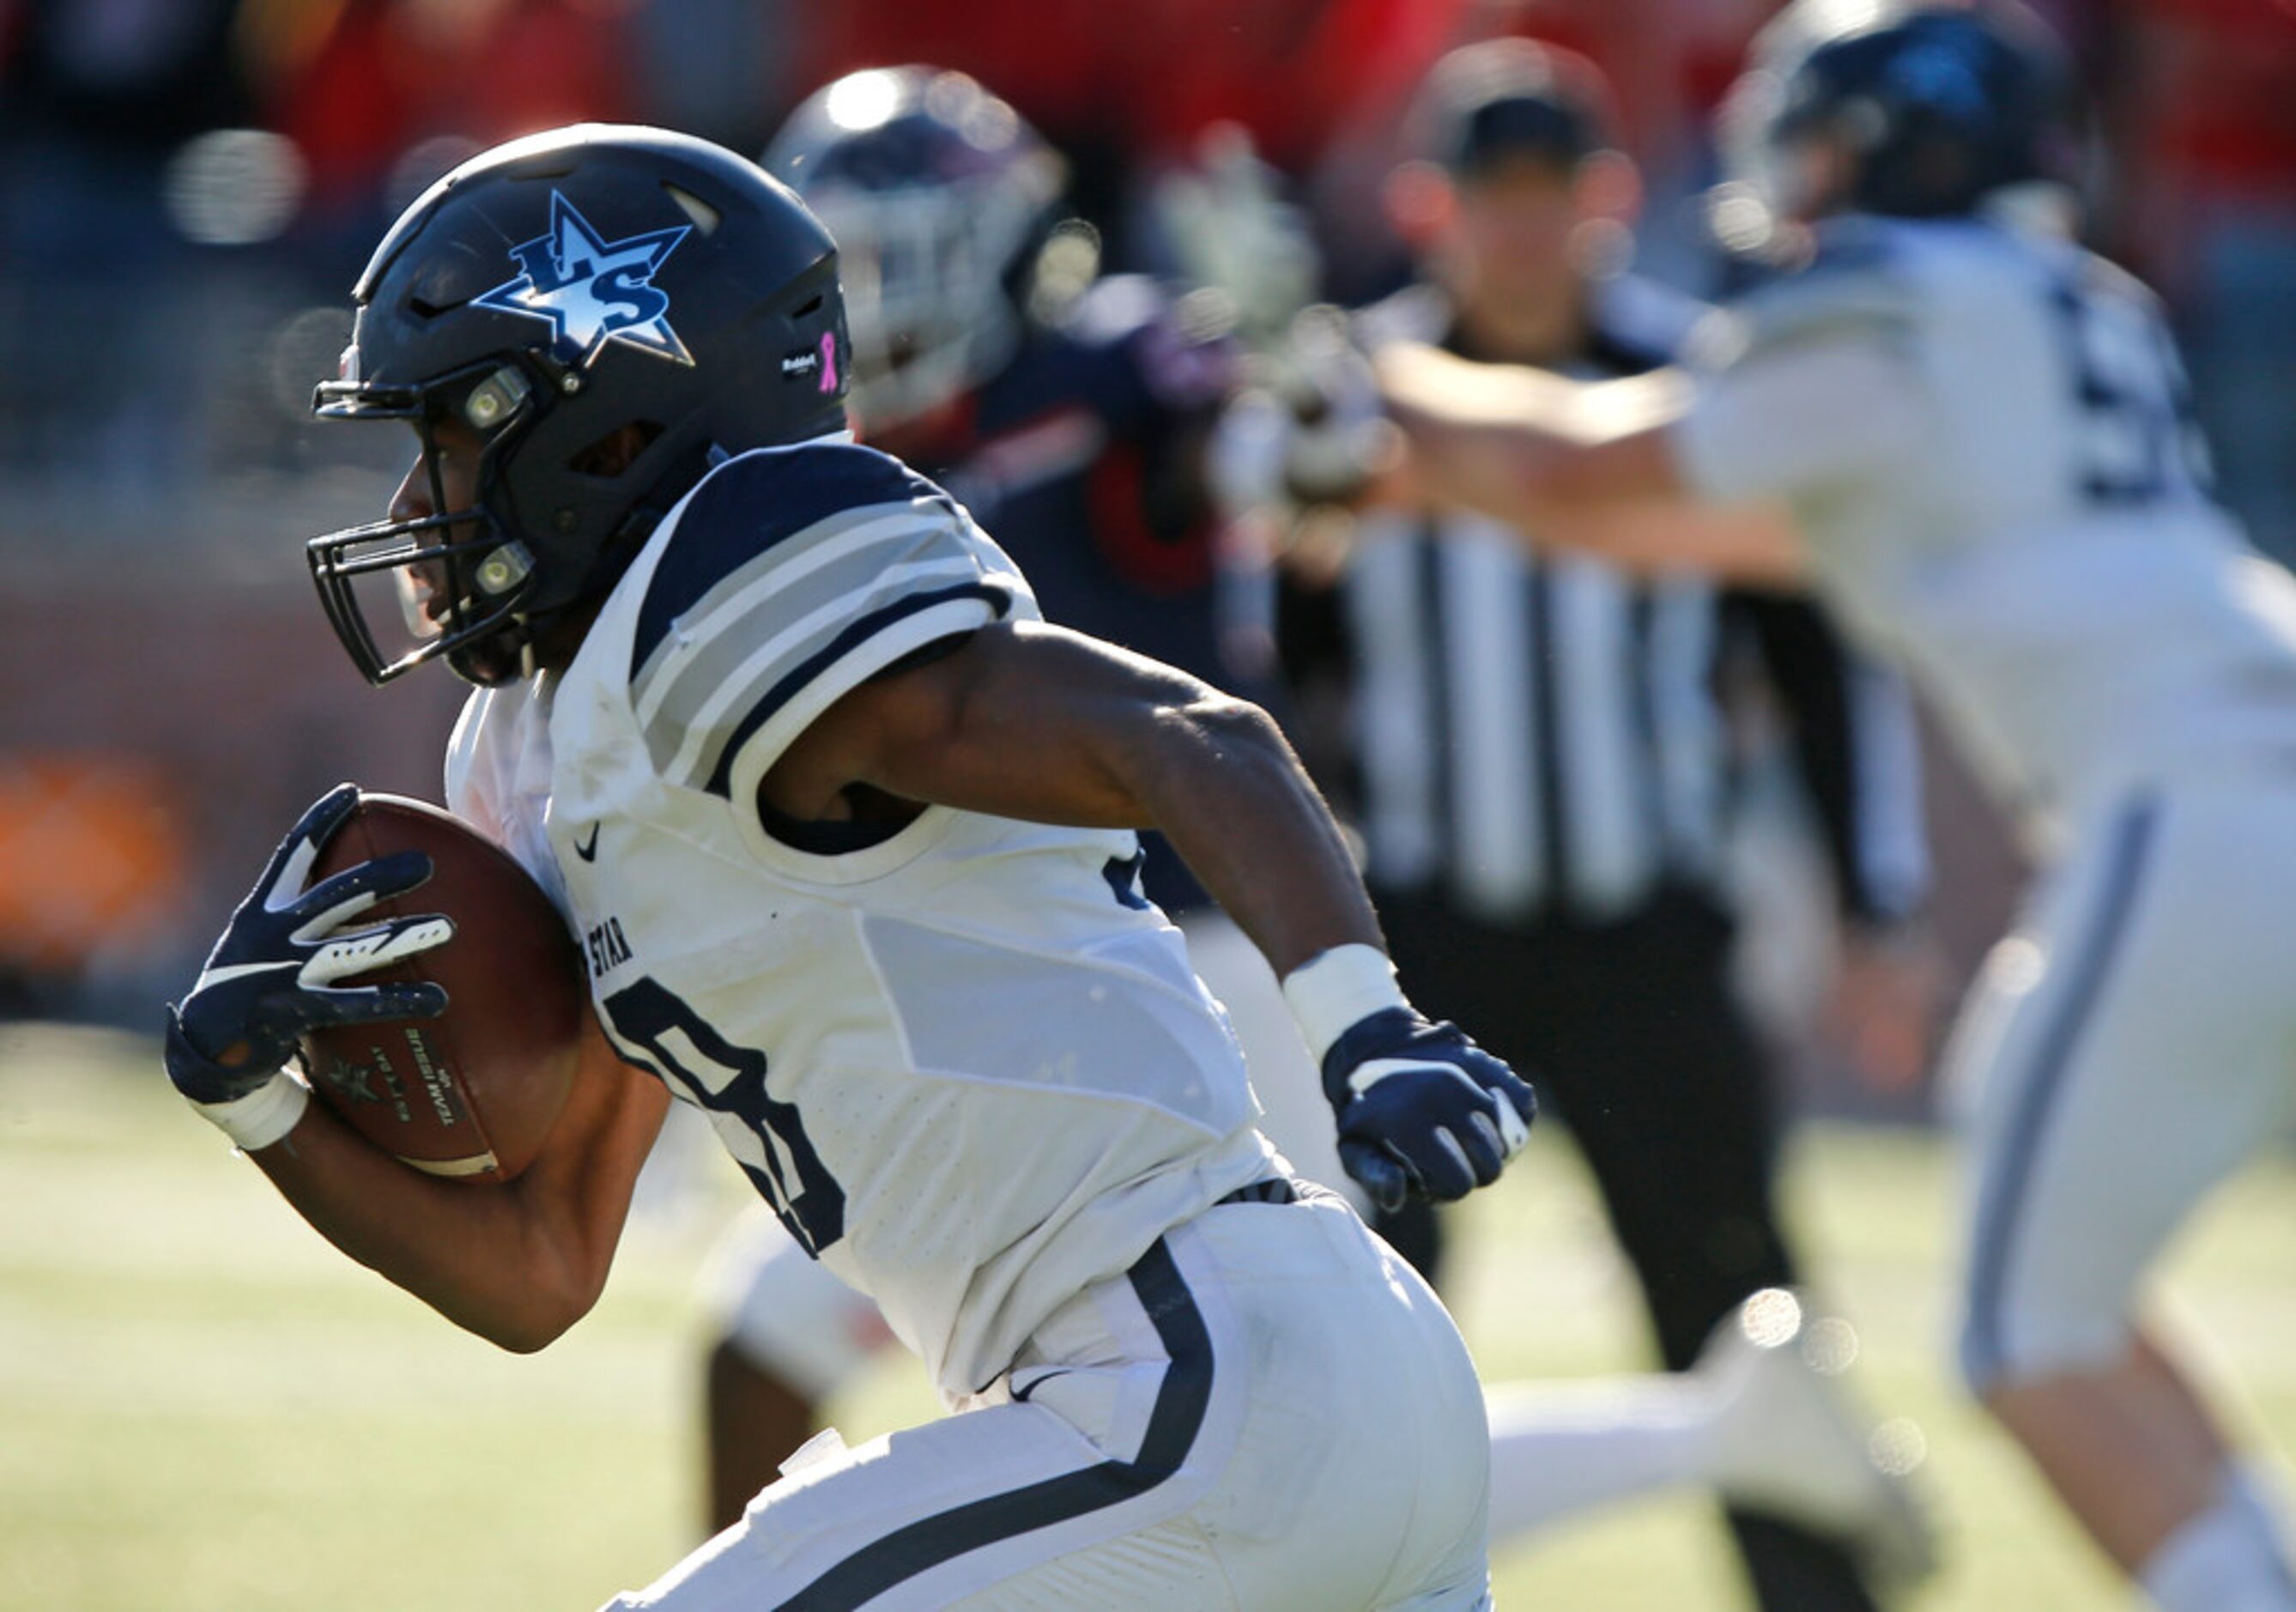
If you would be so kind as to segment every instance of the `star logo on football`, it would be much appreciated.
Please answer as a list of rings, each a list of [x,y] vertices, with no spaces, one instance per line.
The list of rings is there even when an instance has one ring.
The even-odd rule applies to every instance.
[[[365,1066],[336,1065],[321,1071],[322,1077],[348,1098],[359,1102],[380,1103],[384,1099],[373,1084],[376,1071]]]
[[[693,359],[668,322],[669,296],[651,281],[691,228],[679,225],[607,243],[560,193],[553,191],[550,231],[510,249],[522,273],[474,299],[481,306],[552,324],[555,355],[569,365],[587,368],[610,342],[619,342],[689,366]]]

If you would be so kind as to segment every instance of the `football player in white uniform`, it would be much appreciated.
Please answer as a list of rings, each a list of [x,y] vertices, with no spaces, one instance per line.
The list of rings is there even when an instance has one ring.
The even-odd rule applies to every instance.
[[[672,1098],[698,1106],[794,1238],[876,1302],[960,1414],[858,1449],[810,1447],[734,1526],[623,1607],[1473,1608],[1487,1603],[1485,1414],[1471,1361],[1442,1307],[1335,1197],[1294,1185],[1257,1131],[1236,1042],[1168,921],[1136,890],[1136,827],[1160,828],[1271,960],[1334,1100],[1344,1164],[1374,1197],[1456,1197],[1495,1177],[1528,1134],[1529,1089],[1450,1025],[1428,1024],[1402,999],[1336,827],[1265,714],[1157,663],[1039,623],[1026,581],[946,492],[843,433],[849,349],[832,243],[798,200],[742,158],[665,130],[582,125],[500,146],[447,175],[393,226],[361,278],[343,378],[319,389],[323,415],[412,423],[421,448],[384,522],[314,539],[309,560],[338,636],[375,682],[440,657],[478,686],[450,747],[449,803],[506,843],[553,892],[591,960],[596,1017],[572,1097],[537,1162],[512,1184],[472,1193],[408,1171],[342,1126],[281,1067],[311,1024],[438,1011],[435,987],[332,988],[367,954],[419,952],[445,925],[399,919],[369,935],[332,931],[424,869],[385,859],[302,889],[312,856],[349,803],[339,790],[299,823],[168,1024],[168,1073],[325,1236],[461,1324],[510,1348],[540,1348],[589,1309],[606,1275],[638,1166]],[[361,594],[365,579],[398,580],[414,646],[386,654]]]
[[[1802,0],[1771,25],[1731,106],[1745,208],[1763,205],[1807,246],[1803,262],[1737,306],[1702,370],[1603,384],[1466,365],[1426,349],[1390,349],[1377,359],[1390,414],[1408,448],[1396,477],[1555,541],[1645,561],[1808,578],[1854,629],[1910,668],[1978,767],[2033,830],[2048,871],[2018,933],[1997,949],[1965,1010],[1948,1077],[1971,1098],[1976,1162],[1960,1352],[1967,1378],[2110,1555],[2170,1612],[2296,1608],[2296,1589],[2271,1512],[2137,1302],[2145,1267],[2200,1197],[2286,1121],[2296,1095],[2296,1004],[2281,976],[2296,922],[2296,589],[2211,504],[2173,349],[2148,293],[2069,240],[2070,140],[2056,52],[2029,15],[2006,8]]]
[[[1144,276],[1107,276],[1064,299],[1057,317],[1032,308],[1053,276],[1031,273],[1057,223],[1064,161],[1011,105],[964,74],[914,66],[867,70],[833,80],[800,104],[760,161],[805,201],[837,240],[854,360],[848,405],[858,433],[949,489],[1019,565],[1048,618],[1249,695],[1223,652],[1217,529],[1199,489],[1201,447],[1235,362],[1220,333],[1185,322]],[[743,1217],[711,1261],[706,1279],[718,1333],[704,1371],[709,1529],[728,1526],[786,1457],[821,1427],[823,1404],[897,1344],[872,1303],[814,1260],[759,1205]],[[1268,964],[1155,835],[1144,836],[1138,887],[1185,935],[1191,966],[1225,1009],[1245,1057],[1264,1132],[1305,1180],[1352,1193],[1337,1156],[1332,1114]]]

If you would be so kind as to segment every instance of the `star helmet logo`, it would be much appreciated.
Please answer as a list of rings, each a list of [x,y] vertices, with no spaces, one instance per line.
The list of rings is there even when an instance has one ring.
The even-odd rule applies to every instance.
[[[610,342],[620,342],[690,367],[694,360],[668,322],[669,296],[652,284],[652,276],[691,229],[680,225],[607,243],[560,193],[553,191],[550,231],[510,249],[522,273],[477,297],[477,304],[553,325],[554,354],[563,362],[586,370]]]

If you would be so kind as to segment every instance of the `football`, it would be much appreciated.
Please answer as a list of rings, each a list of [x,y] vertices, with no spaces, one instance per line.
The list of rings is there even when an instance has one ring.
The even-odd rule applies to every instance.
[[[512,1180],[532,1162],[566,1100],[578,1057],[587,990],[571,937],[549,898],[512,857],[462,820],[432,805],[388,794],[365,794],[316,861],[314,880],[390,852],[416,849],[430,856],[434,870],[429,882],[351,920],[354,926],[378,917],[443,913],[453,918],[456,933],[443,945],[345,983],[428,980],[446,989],[450,1004],[438,1018],[324,1028],[304,1038],[303,1049],[311,1086],[330,1107],[373,1143],[414,1168],[454,1181],[479,1184]]]

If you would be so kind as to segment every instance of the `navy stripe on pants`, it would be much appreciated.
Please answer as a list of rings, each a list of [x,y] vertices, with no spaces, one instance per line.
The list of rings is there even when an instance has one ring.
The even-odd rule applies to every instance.
[[[1164,1347],[1169,1361],[1137,1454],[1131,1462],[1112,1460],[970,1502],[907,1525],[849,1557],[782,1604],[779,1612],[849,1612],[904,1582],[973,1550],[1136,1498],[1170,1478],[1183,1465],[1202,1424],[1214,1382],[1210,1331],[1166,1246],[1160,1240],[1132,1267],[1128,1278]]]
[[[2000,1375],[2006,1362],[2004,1306],[2023,1207],[2030,1195],[2031,1178],[2076,1049],[2096,1007],[2131,916],[2160,817],[2158,799],[2147,796],[2133,803],[2115,822],[2095,915],[2064,961],[2066,978],[2034,1053],[2034,1066],[2020,1091],[2005,1141],[1980,1190],[1962,1364],[1966,1380],[1981,1389]]]

